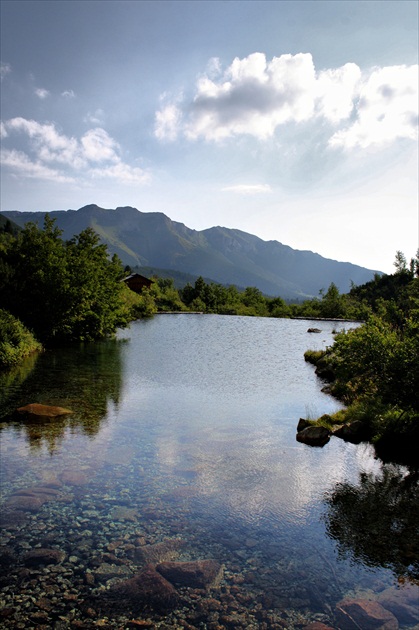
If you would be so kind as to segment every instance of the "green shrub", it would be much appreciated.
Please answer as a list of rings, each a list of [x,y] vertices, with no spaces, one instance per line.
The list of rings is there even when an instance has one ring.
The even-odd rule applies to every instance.
[[[320,359],[321,359],[325,356],[326,352],[327,351],[321,350],[308,350],[304,353],[304,357],[305,361],[310,363],[316,366]]]
[[[10,368],[35,351],[40,351],[42,348],[41,344],[37,341],[31,332],[16,318],[4,309],[0,309],[0,369]]]

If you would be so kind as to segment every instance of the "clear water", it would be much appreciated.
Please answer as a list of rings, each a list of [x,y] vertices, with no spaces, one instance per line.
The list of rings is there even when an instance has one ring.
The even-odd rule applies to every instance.
[[[332,344],[336,323],[194,315],[162,315],[134,323],[114,340],[46,352],[14,372],[0,377],[2,502],[6,516],[11,509],[10,497],[19,490],[55,483],[60,494],[12,528],[6,517],[0,552],[12,552],[16,578],[3,580],[6,607],[18,606],[19,614],[5,616],[6,627],[23,627],[45,585],[45,570],[41,567],[30,579],[18,577],[23,555],[36,545],[64,550],[65,588],[75,596],[77,604],[53,604],[45,624],[61,623],[68,628],[77,619],[90,626],[81,604],[91,591],[100,592],[121,577],[96,575],[93,585],[79,577],[96,570],[98,555],[117,541],[120,556],[131,573],[137,569],[130,544],[152,544],[180,538],[184,544],[179,560],[215,558],[226,568],[219,598],[234,590],[242,625],[224,627],[301,627],[315,619],[335,626],[334,607],[345,596],[374,598],[385,589],[404,582],[412,584],[416,559],[399,550],[401,537],[390,531],[396,521],[394,496],[388,498],[393,506],[382,506],[388,496],[382,483],[396,484],[404,498],[403,510],[413,514],[406,526],[411,537],[418,531],[417,512],[409,503],[417,494],[402,488],[410,477],[405,469],[380,463],[369,444],[355,446],[334,438],[323,448],[311,448],[295,441],[298,418],[337,411],[339,403],[321,391],[322,384],[302,356],[307,348],[319,349]],[[72,408],[74,415],[43,423],[23,422],[12,417],[13,410],[32,401]],[[367,537],[356,516],[356,499],[366,494],[370,523],[380,521],[380,511],[391,511],[380,528]],[[180,620],[192,614],[198,598],[188,601],[189,612],[146,613],[158,627],[182,627]],[[108,615],[109,627],[123,627],[124,620]],[[212,623],[222,625],[220,613],[212,613]],[[195,626],[206,628],[210,620],[201,617]],[[307,333],[309,326],[321,327],[321,334]],[[377,540],[377,550],[371,549],[371,541]]]

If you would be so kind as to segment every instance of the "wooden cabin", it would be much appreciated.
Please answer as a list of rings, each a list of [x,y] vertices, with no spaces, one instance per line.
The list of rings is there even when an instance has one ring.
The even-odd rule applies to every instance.
[[[144,288],[148,289],[153,285],[153,281],[137,273],[133,273],[128,276],[122,280],[131,290],[137,293],[141,293]]]

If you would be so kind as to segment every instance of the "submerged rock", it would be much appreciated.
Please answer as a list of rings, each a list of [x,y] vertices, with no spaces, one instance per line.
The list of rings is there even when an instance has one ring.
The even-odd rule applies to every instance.
[[[309,333],[320,333],[322,332],[321,329],[315,328],[310,328],[306,331]]]
[[[366,630],[370,629],[379,630],[398,630],[399,624],[396,617],[388,610],[376,601],[349,599],[345,599],[336,604],[336,616],[340,630],[358,630],[361,628]]]
[[[298,432],[296,436],[297,441],[312,446],[324,446],[330,439],[330,431],[324,427],[320,426],[309,426]]]
[[[97,567],[93,572],[94,576],[99,580],[107,580],[116,577],[120,578],[125,577],[123,578],[131,577],[133,573],[127,566],[122,565],[111,564],[104,562]]]
[[[39,549],[34,549],[26,553],[23,557],[23,563],[28,567],[37,567],[41,565],[55,564],[59,564],[64,560],[65,556],[64,552],[56,549],[42,548],[37,548]]]
[[[32,403],[17,409],[17,413],[24,416],[29,419],[38,419],[53,418],[65,415],[73,414],[73,411],[62,407],[57,406],[53,406],[36,403]]]
[[[169,539],[162,542],[143,546],[136,549],[135,556],[137,561],[147,564],[157,564],[159,563],[173,560],[179,556],[179,551],[186,543],[180,539]]]
[[[386,609],[393,613],[401,624],[419,624],[419,589],[416,585],[410,584],[406,584],[401,588],[397,588],[391,587],[383,591],[378,597],[378,602]]]
[[[11,495],[5,503],[5,507],[11,508],[13,510],[18,510],[32,512],[36,512],[41,508],[43,504],[49,501],[56,500],[58,495],[60,494],[59,490],[46,484],[42,486],[35,486],[18,490]]]
[[[145,569],[133,577],[117,584],[110,588],[105,594],[101,596],[99,606],[103,608],[111,610],[116,609],[125,611],[129,610],[134,611],[139,611],[145,608],[150,608],[156,610],[163,610],[174,607],[177,601],[178,595],[175,587],[151,566],[147,566]]]
[[[164,562],[156,566],[156,570],[164,576],[169,581],[177,585],[187,586],[194,588],[206,588],[212,586],[216,586],[219,582],[222,576],[222,566],[216,560],[210,559],[193,561],[183,562]]]

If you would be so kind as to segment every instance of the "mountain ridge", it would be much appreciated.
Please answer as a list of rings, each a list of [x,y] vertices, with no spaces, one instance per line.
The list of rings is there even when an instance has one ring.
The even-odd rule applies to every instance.
[[[166,269],[212,278],[216,282],[241,286],[255,286],[267,295],[278,295],[282,297],[303,299],[317,296],[322,288],[327,288],[333,281],[342,293],[349,291],[351,283],[362,284],[371,280],[378,271],[367,269],[351,263],[332,260],[308,250],[296,250],[275,240],[266,241],[256,236],[238,229],[215,226],[200,231],[192,229],[160,212],[143,212],[131,206],[123,206],[112,209],[102,208],[93,203],[76,210],[61,210],[46,212],[31,212],[5,211],[1,214],[23,227],[29,220],[42,227],[45,213],[55,219],[57,227],[63,230],[63,239],[69,239],[89,227],[94,229],[112,254],[116,253],[125,265]]]

